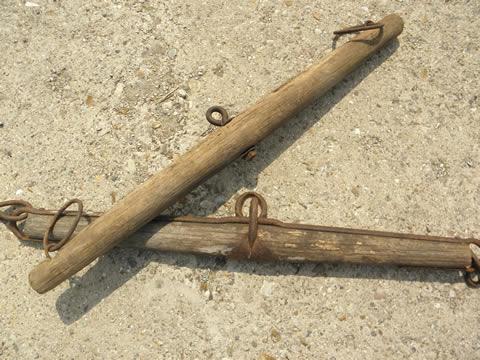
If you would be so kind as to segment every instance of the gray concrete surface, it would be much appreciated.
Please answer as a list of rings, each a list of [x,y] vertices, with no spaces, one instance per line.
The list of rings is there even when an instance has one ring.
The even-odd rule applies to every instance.
[[[399,40],[375,56],[339,86],[259,146],[257,159],[249,163],[238,160],[168,211],[183,214],[231,214],[235,196],[248,188],[264,194],[270,205],[270,215],[281,220],[417,233],[480,237],[480,204],[479,49],[480,3],[476,1],[365,0],[361,1],[157,1],[3,1],[0,11],[0,199],[23,198],[38,206],[57,208],[67,199],[79,197],[90,210],[104,211],[150,175],[167,166],[175,156],[188,150],[211,130],[203,115],[211,104],[221,104],[235,114],[330,51],[333,30],[397,11],[405,20],[405,29]],[[315,264],[262,264],[132,250],[114,250],[70,281],[41,297],[28,287],[27,274],[43,257],[40,247],[21,244],[1,226],[0,235],[0,358],[213,359],[480,359],[479,325],[480,292],[465,287],[460,272],[405,268]]]

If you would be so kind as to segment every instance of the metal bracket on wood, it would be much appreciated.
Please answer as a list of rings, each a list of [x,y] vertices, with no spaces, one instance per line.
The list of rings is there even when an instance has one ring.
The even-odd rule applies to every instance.
[[[143,227],[118,246],[212,255],[238,259],[249,259],[263,261],[324,262],[337,262],[371,264],[384,264],[461,269],[465,271],[465,280],[470,287],[480,287],[480,262],[470,247],[471,243],[480,247],[480,239],[452,238],[311,225],[284,222],[269,218],[267,203],[262,196],[254,192],[243,193],[237,200],[235,207],[235,216],[218,218],[189,216],[175,217],[159,217]],[[72,202],[67,203],[58,211],[36,209],[26,202],[17,201],[0,203],[0,207],[15,205],[15,209],[7,214],[0,211],[0,217],[20,240],[43,241],[46,253],[60,248],[68,239],[99,218],[100,213],[84,214],[80,205],[79,211],[65,211]],[[248,215],[245,215],[243,209],[250,198]]]
[[[216,105],[207,109],[206,113],[206,117],[207,121],[213,125],[218,126],[224,126],[230,122],[235,118],[234,116],[230,117],[226,109],[220,106]],[[257,154],[255,145],[253,145],[240,155],[242,158],[249,161],[254,159]],[[221,118],[216,118],[213,114],[218,114]]]

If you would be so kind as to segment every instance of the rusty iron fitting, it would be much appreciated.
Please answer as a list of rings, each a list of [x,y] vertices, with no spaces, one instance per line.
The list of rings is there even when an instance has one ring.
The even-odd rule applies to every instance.
[[[49,253],[60,249],[72,236],[82,216],[83,212],[83,204],[81,200],[77,199],[72,199],[67,202],[56,212],[51,221],[44,235],[43,239],[44,253],[47,258],[51,258]],[[57,222],[65,213],[66,209],[72,205],[77,203],[77,214],[74,221],[71,226],[69,230],[63,239],[56,243],[49,243],[49,238]]]
[[[467,285],[473,288],[480,288],[480,261],[476,254],[472,252],[472,264],[465,271],[464,275],[465,281]]]
[[[230,118],[226,109],[220,106],[215,105],[207,109],[206,113],[206,117],[207,121],[213,125],[218,126],[223,126],[230,122],[234,118],[232,117]],[[216,119],[213,115],[215,114],[219,114],[220,115],[220,119]]]
[[[215,126],[220,126],[218,127],[224,126],[233,120],[235,118],[229,116],[227,110],[221,106],[215,105],[207,109],[206,114],[206,118],[209,123]],[[242,152],[241,157],[245,160],[250,161],[255,158],[257,154],[255,146],[252,146],[243,153]],[[214,114],[220,115],[220,119],[214,118]]]
[[[380,23],[376,23],[370,20],[368,20],[363,24],[354,26],[335,31],[334,30],[334,35],[339,36],[352,33],[355,33],[368,30],[377,29],[382,29],[384,25]]]
[[[14,212],[8,213],[0,210],[0,221],[5,222],[16,222],[21,221],[26,219],[28,215],[26,212],[18,213],[15,214]],[[7,207],[7,206],[12,207],[12,205],[16,211],[19,208],[23,209],[28,208],[32,208],[32,205],[26,201],[22,200],[9,200],[7,201],[0,202],[0,208]]]

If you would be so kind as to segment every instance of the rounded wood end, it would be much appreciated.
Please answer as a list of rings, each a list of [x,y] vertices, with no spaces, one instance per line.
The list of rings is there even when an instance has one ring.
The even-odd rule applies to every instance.
[[[40,294],[44,294],[53,287],[49,281],[51,278],[49,270],[48,272],[50,260],[46,259],[40,263],[30,272],[28,277],[29,283],[32,288],[33,289]]]
[[[404,22],[401,16],[397,14],[391,14],[386,16],[379,22],[387,26],[392,28],[393,32],[395,35],[399,35],[403,30],[404,26]]]

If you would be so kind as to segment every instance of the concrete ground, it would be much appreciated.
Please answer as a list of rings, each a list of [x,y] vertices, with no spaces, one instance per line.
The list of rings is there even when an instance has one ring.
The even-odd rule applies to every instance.
[[[188,150],[212,129],[203,116],[207,107],[219,103],[235,114],[331,51],[333,30],[396,12],[404,18],[405,30],[398,40],[372,58],[332,91],[258,146],[258,156],[253,162],[237,161],[193,192],[168,212],[202,215],[231,215],[235,197],[246,189],[259,191],[269,201],[271,217],[286,221],[427,234],[480,237],[480,49],[480,2],[463,0],[264,1],[81,1],[1,1],[0,17],[0,200],[23,198],[40,207],[57,208],[69,198],[80,197],[89,210],[104,211],[148,177],[168,165],[174,157]],[[28,286],[27,273],[44,258],[40,247],[19,243],[2,225],[0,233],[0,359],[60,358],[161,359],[480,359],[478,335],[480,292],[466,287],[459,271],[408,268],[315,264],[265,264],[135,250],[114,250],[76,277],[40,297]]]

